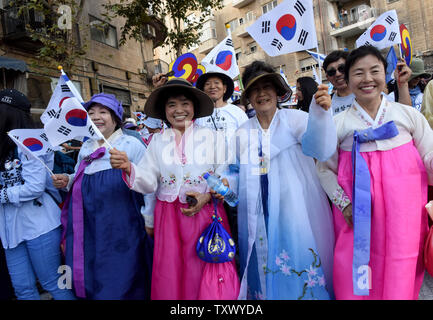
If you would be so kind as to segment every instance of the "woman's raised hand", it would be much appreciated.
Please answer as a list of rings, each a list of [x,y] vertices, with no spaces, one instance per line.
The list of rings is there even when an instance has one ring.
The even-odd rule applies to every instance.
[[[317,104],[323,108],[324,110],[328,110],[331,106],[332,101],[331,97],[328,92],[328,86],[324,84],[322,84],[318,86],[318,90],[314,96],[315,99]]]
[[[66,187],[67,186],[69,182],[69,178],[67,175],[63,174],[54,174],[54,175],[50,177],[52,178],[54,187],[58,189],[62,189]]]
[[[110,160],[111,166],[115,169],[120,169],[124,171],[128,176],[130,175],[131,167],[131,163],[128,158],[127,154],[125,152],[119,151],[114,148],[109,151],[110,155],[111,153]]]

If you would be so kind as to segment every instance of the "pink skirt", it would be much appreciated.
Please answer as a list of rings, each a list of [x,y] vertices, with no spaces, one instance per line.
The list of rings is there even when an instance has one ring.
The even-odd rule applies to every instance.
[[[390,150],[361,153],[368,165],[371,177],[371,191],[372,201],[370,267],[372,279],[370,296],[353,296],[352,272],[353,250],[353,229],[348,226],[341,212],[335,206],[333,209],[336,238],[333,275],[336,299],[363,300],[361,299],[388,300],[395,300],[399,299],[410,300],[418,298],[424,275],[423,252],[424,244],[428,230],[428,219],[425,207],[427,200],[427,190],[428,182],[425,167],[417,150],[412,142]],[[341,151],[339,155],[338,176],[338,182],[352,201],[352,169],[351,152]]]
[[[185,208],[189,205],[180,203],[178,197],[173,203],[157,200],[154,213],[154,227],[155,233],[153,267],[152,269],[151,300],[180,300],[221,299],[228,300],[237,298],[239,287],[239,281],[236,271],[234,261],[226,263],[207,263],[198,258],[196,251],[196,245],[200,236],[212,221],[214,210],[213,204],[207,203],[200,212],[192,217],[184,216],[179,208]],[[223,205],[219,201],[218,208],[218,214],[223,219],[222,223],[227,232],[231,233]]]

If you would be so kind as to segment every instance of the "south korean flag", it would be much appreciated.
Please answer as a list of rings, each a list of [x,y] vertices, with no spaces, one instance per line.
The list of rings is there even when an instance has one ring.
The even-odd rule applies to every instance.
[[[79,137],[87,137],[91,139],[98,139],[96,140],[104,139],[104,137],[100,131],[91,120],[87,112],[84,108],[79,100],[75,97],[72,97],[65,100],[55,117],[48,121],[44,126],[45,133],[51,145],[56,146],[60,145],[64,142]]]
[[[286,0],[269,12],[263,15],[252,25],[246,30],[269,56],[276,56],[294,52],[301,51],[318,47],[315,27],[313,5],[312,0]]]
[[[392,46],[397,44],[401,44],[400,28],[397,15],[396,10],[392,10],[384,13],[360,36],[356,42],[356,46],[359,47],[363,45],[370,45],[375,47],[379,49],[384,49]]]

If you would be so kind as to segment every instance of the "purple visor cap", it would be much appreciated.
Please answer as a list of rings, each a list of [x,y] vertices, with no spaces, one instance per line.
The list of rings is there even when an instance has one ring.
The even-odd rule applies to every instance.
[[[97,94],[93,95],[91,99],[83,105],[86,110],[89,110],[92,104],[97,103],[98,103],[112,110],[118,118],[122,121],[123,113],[123,108],[121,102],[118,101],[114,95],[110,94],[102,93]]]

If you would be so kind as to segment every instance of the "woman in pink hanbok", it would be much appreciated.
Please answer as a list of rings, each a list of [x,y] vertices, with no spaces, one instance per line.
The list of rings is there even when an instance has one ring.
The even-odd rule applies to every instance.
[[[124,173],[124,180],[132,190],[142,193],[155,193],[157,200],[154,212],[154,253],[151,289],[151,300],[237,299],[239,290],[239,280],[233,260],[225,263],[208,263],[201,260],[196,253],[196,245],[200,236],[213,220],[214,208],[209,187],[202,175],[207,172],[216,173],[222,176],[226,170],[226,165],[216,165],[215,157],[224,150],[224,145],[215,144],[212,139],[214,135],[212,130],[195,126],[193,119],[210,115],[214,107],[212,100],[203,92],[195,88],[184,79],[174,79],[153,91],[145,105],[145,111],[148,116],[164,120],[170,128],[154,135],[145,155],[138,165],[131,163],[125,154],[116,150],[110,150],[112,167],[122,169]],[[230,233],[226,214],[220,201],[217,207],[218,216],[222,218],[222,225]],[[196,204],[187,205],[188,196],[196,199]]]
[[[337,299],[417,299],[422,284],[424,272],[423,257],[424,242],[428,231],[428,221],[425,206],[427,202],[427,186],[433,182],[433,132],[423,115],[412,107],[389,101],[382,94],[386,84],[385,79],[386,61],[375,47],[363,46],[352,52],[346,60],[345,73],[346,80],[356,98],[351,108],[335,116],[338,139],[337,151],[331,159],[325,162],[318,163],[318,172],[322,185],[333,203],[334,222],[336,238],[333,273],[335,295]]]

